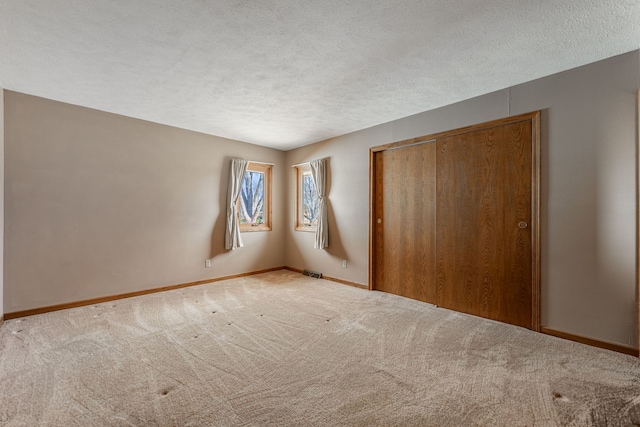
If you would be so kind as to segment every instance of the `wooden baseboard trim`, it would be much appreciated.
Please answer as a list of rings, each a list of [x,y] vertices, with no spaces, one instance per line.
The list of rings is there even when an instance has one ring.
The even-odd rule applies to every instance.
[[[284,269],[298,273],[303,273],[303,271],[304,270],[293,267],[285,266]]]
[[[0,327],[1,327],[4,321],[4,315],[0,316]]]
[[[368,286],[354,282],[347,281],[342,279],[330,277],[331,276],[323,276],[324,279],[342,284],[362,289],[368,290]]]
[[[226,280],[249,276],[285,269],[287,267],[276,267],[255,271],[220,277],[185,283],[144,290],[103,297],[96,298],[44,307],[19,311],[3,314],[6,320],[40,314],[84,306],[96,304],[122,299],[150,294],[210,283]]]
[[[560,338],[605,349],[637,357],[639,356],[639,349],[631,347],[590,338],[565,332],[555,330],[550,328],[542,327],[541,330],[542,333]]]
[[[354,282],[348,281],[341,279],[323,275],[322,278],[323,279],[335,282],[354,287],[362,289],[368,290],[368,285],[365,285]],[[303,271],[304,270],[293,267],[286,266],[288,267],[284,267],[284,269],[299,273],[303,273]]]

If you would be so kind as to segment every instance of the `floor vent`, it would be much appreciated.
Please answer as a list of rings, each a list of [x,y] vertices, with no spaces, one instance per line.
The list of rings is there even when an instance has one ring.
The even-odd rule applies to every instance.
[[[303,272],[304,275],[315,278],[322,278],[322,273],[313,271],[312,270],[304,269]]]

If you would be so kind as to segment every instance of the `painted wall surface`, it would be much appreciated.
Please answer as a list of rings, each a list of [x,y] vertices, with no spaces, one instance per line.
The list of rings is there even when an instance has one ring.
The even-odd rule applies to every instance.
[[[299,268],[312,268],[326,275],[362,284],[368,284],[369,217],[369,148],[375,146],[537,110],[542,110],[542,325],[553,329],[625,345],[637,346],[636,285],[635,261],[636,249],[636,99],[640,81],[639,51],[630,53],[514,87],[287,152],[285,166],[323,157],[329,158],[330,176],[329,198],[330,212],[329,248],[325,251],[314,249],[312,233],[294,231],[295,197],[295,172],[288,171],[286,244],[288,265]],[[347,269],[342,268],[342,260],[348,260]]]
[[[314,249],[312,232],[294,231],[295,225],[296,193],[295,168],[288,167],[287,210],[286,258],[289,266],[299,268],[310,268],[329,276],[361,284],[368,284],[369,200],[369,148],[375,146],[485,121],[506,115],[507,106],[505,94],[498,92],[440,109],[388,123],[286,152],[286,165],[293,165],[319,158],[328,158],[329,238],[329,247],[325,250]],[[347,260],[347,269],[342,267],[342,260]]]
[[[511,90],[511,113],[516,114],[537,109],[543,110],[542,229],[543,268],[542,272],[543,324],[551,328],[622,344],[637,346],[636,255],[636,224],[637,92],[640,87],[639,52],[630,53],[515,87]]]
[[[640,53],[636,51],[590,65],[297,149],[283,152],[11,92],[4,90],[5,126],[5,196],[4,313],[286,265],[317,270],[328,276],[363,284],[368,284],[369,200],[369,147],[542,109],[542,324],[548,328],[636,347],[636,199],[637,91],[640,86]],[[223,250],[226,185],[232,156],[274,163],[273,232],[244,234],[246,247],[228,254]],[[329,203],[330,247],[326,250],[313,249],[313,233],[295,232],[295,164],[322,157],[329,160]],[[204,269],[204,259],[212,258],[212,269]]]
[[[270,268],[285,265],[282,234],[284,227],[284,152],[93,110],[5,90],[6,170],[6,215],[4,293],[5,313]],[[243,233],[245,247],[232,252],[224,252],[224,241],[227,185],[230,159],[234,157],[274,163],[273,232]],[[212,268],[205,268],[206,258],[212,258]]]

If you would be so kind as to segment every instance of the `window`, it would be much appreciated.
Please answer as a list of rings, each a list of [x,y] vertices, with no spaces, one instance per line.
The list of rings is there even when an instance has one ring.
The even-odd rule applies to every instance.
[[[319,214],[318,198],[315,185],[309,165],[297,166],[297,194],[296,198],[297,202],[297,211],[296,230],[303,231],[316,231]]]
[[[240,232],[262,231],[267,231],[271,230],[271,182],[272,166],[268,164],[249,162],[247,168],[242,184],[240,196],[238,202],[239,206],[238,210],[239,214]]]

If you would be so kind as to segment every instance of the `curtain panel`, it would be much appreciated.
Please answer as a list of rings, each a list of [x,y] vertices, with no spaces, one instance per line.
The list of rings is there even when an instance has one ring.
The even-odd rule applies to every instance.
[[[315,186],[318,198],[318,205],[320,212],[319,218],[318,219],[314,245],[314,248],[321,249],[328,247],[328,210],[326,194],[326,163],[325,159],[319,159],[310,162],[311,173]]]
[[[237,206],[243,180],[247,169],[248,161],[241,159],[231,159],[230,175],[228,184],[227,203],[227,214],[225,240],[225,248],[228,250],[234,250],[238,248],[243,247],[243,243],[240,231]]]

